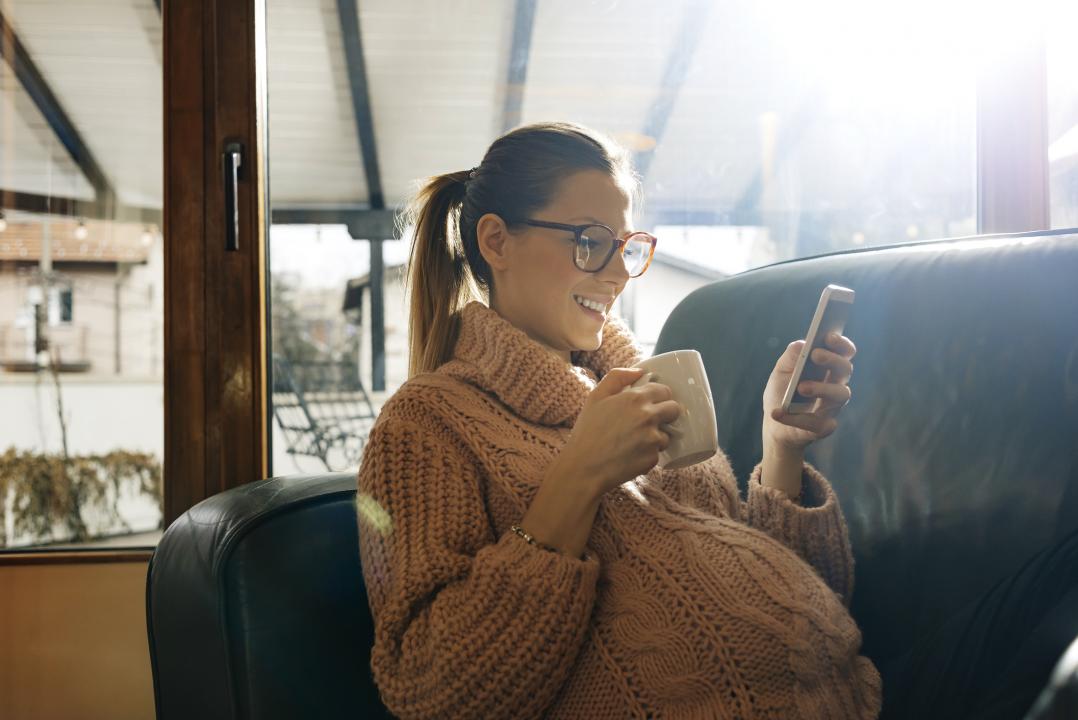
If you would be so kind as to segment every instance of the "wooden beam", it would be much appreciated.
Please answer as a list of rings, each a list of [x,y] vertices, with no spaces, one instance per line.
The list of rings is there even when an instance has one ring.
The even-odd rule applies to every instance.
[[[338,0],[338,18],[346,59],[354,118],[366,177],[370,209],[378,211],[386,208],[380,175],[375,134],[358,11],[356,0]],[[385,324],[383,279],[384,273],[381,241],[387,237],[371,238],[370,246],[372,361],[372,389],[379,392],[385,390]]]
[[[385,209],[381,210],[350,208],[274,207],[272,211],[272,224],[302,224],[347,225],[350,236],[355,239],[375,240],[390,239],[397,237],[397,211]]]
[[[90,149],[39,70],[2,11],[0,11],[0,53],[12,69],[23,87],[58,139],[95,191],[95,204],[108,212],[116,205],[114,189]]]
[[[633,164],[642,178],[646,178],[654,153],[654,149],[661,141],[686,75],[694,57],[713,5],[713,0],[696,0],[685,5],[680,27],[670,47],[658,92],[649,109],[641,132],[655,142],[653,148],[636,154]]]
[[[0,188],[0,208],[31,213],[129,223],[153,224],[160,227],[163,221],[163,214],[161,209],[122,205],[109,209],[93,201],[8,190]]]
[[[338,0],[338,18],[345,55],[354,119],[367,183],[370,209],[380,210],[385,208],[385,199],[381,181],[370,96],[356,0]]]
[[[509,52],[500,131],[504,133],[521,124],[523,99],[537,4],[537,0],[516,0],[514,11],[512,38]]]

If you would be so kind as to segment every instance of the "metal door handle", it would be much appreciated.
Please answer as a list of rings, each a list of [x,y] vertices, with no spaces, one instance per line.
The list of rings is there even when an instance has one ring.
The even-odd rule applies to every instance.
[[[238,188],[242,163],[243,146],[238,141],[226,142],[222,158],[223,176],[223,185],[225,193],[225,226],[226,236],[225,251],[238,251],[239,227]]]

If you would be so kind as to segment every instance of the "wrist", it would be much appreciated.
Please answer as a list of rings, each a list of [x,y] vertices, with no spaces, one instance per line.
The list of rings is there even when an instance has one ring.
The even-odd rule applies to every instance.
[[[597,507],[608,486],[605,475],[597,468],[592,467],[582,459],[576,457],[565,448],[548,467],[543,478],[543,485],[549,484],[558,488],[558,492],[572,499],[572,503],[588,508],[592,506]]]
[[[548,469],[530,505],[518,525],[540,545],[552,547],[574,557],[582,557],[598,509],[599,497],[592,482],[578,472],[573,472],[571,467],[555,461]]]
[[[798,461],[803,462],[805,455],[805,448],[800,446],[791,446],[765,436],[763,442],[763,453],[764,457],[770,457],[787,461]]]
[[[765,440],[764,447],[760,481],[761,485],[778,489],[794,499],[800,495],[802,488],[802,480],[804,460],[804,449],[790,448]]]

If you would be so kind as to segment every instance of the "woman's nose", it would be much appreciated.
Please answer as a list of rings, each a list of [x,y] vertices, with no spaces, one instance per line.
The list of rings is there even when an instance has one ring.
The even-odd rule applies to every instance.
[[[605,279],[617,282],[619,287],[623,285],[631,277],[625,266],[624,257],[621,252],[616,252],[605,267],[599,274]]]

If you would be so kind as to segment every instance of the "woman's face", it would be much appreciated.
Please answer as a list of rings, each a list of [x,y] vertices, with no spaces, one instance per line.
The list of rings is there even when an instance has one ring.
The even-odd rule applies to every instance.
[[[481,250],[491,265],[494,281],[493,310],[569,363],[571,350],[596,350],[601,344],[603,328],[614,299],[620,294],[629,278],[620,254],[616,253],[601,271],[592,273],[579,270],[574,263],[574,237],[572,231],[524,226],[518,230],[509,232],[497,216],[487,215],[480,219],[478,230]],[[594,223],[606,224],[621,238],[630,230],[632,213],[630,196],[612,177],[599,170],[585,170],[573,174],[563,180],[551,203],[546,207],[534,212],[529,219],[576,225]],[[576,300],[577,295],[601,302],[605,309],[600,313],[585,309]]]

